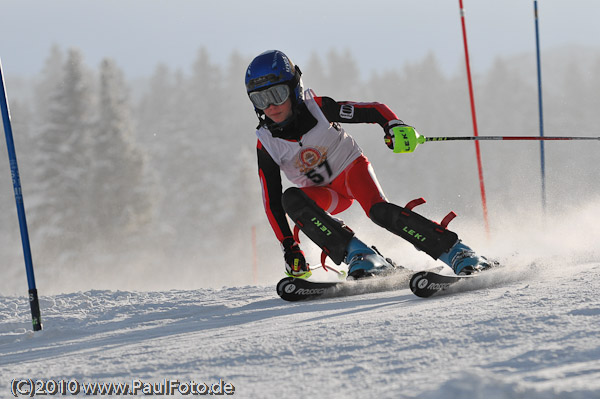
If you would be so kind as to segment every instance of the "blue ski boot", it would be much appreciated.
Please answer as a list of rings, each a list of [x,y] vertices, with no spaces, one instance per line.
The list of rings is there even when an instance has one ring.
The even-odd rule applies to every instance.
[[[395,266],[391,260],[385,258],[373,247],[369,247],[364,243],[355,237],[353,237],[346,250],[347,254],[344,261],[348,264],[348,276],[352,277],[356,279],[366,277],[374,276],[388,273],[394,270]]]
[[[460,240],[447,252],[442,254],[439,258],[444,263],[452,268],[456,275],[468,275],[482,271],[492,267],[492,263],[488,261],[485,257],[478,256],[471,248],[464,244]]]

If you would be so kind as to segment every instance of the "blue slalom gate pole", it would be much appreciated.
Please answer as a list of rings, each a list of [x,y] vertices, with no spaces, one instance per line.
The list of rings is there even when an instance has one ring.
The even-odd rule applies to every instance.
[[[536,44],[537,67],[538,85],[539,120],[540,133],[540,137],[544,137],[543,112],[542,92],[541,73],[540,48],[539,43],[539,34],[538,13],[537,0],[534,0],[534,14],[535,22]],[[544,142],[542,139],[540,142],[541,172],[542,200],[542,207],[545,214],[546,211],[546,192],[545,169],[545,163]]]
[[[8,102],[2,69],[1,59],[0,61],[0,81],[2,87],[0,101],[0,105],[5,134],[8,154],[17,209],[24,255],[25,264],[29,290],[28,294],[32,316],[33,330],[39,332],[42,328],[39,303],[34,274],[29,237],[19,174],[10,118]]]

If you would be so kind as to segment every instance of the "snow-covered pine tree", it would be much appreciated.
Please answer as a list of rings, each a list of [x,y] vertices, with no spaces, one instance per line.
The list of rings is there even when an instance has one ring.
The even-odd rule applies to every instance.
[[[139,234],[151,220],[154,202],[153,189],[146,167],[147,161],[142,151],[134,142],[133,125],[128,94],[122,71],[117,66],[113,60],[106,59],[101,62],[97,120],[92,129],[91,154],[91,168],[92,178],[90,188],[91,213],[94,219],[94,241],[106,243],[111,247],[124,242],[135,233]]]
[[[90,157],[90,141],[92,121],[92,96],[90,75],[84,65],[81,52],[75,49],[70,49],[60,76],[46,76],[48,91],[43,94],[47,101],[41,115],[43,122],[37,142],[38,155],[36,159],[36,183],[34,188],[36,201],[32,214],[32,230],[41,246],[45,257],[56,260],[59,255],[63,261],[71,257],[83,247],[89,239],[89,204],[88,185],[91,180]]]

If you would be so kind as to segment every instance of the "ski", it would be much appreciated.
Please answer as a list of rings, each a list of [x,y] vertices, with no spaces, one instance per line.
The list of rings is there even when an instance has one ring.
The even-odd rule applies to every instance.
[[[289,277],[285,277],[278,282],[277,287],[277,294],[283,299],[287,301],[297,301],[317,298],[323,296],[328,290],[343,282],[340,281],[336,282],[315,282],[304,279]]]
[[[415,273],[410,279],[409,287],[414,294],[423,298],[427,298],[432,296],[479,289],[486,288],[502,284],[513,280],[518,276],[514,273],[497,273],[504,269],[498,262],[494,262],[492,267],[483,271],[468,275],[451,275],[441,274],[437,271],[428,270]]]
[[[355,280],[354,279],[325,282],[312,281],[300,278],[286,277],[280,280],[277,285],[277,293],[282,299],[290,302],[325,298],[346,296],[397,289],[408,288],[408,283],[413,271],[401,267],[400,269],[390,274],[383,276],[366,277]]]
[[[427,271],[421,271],[412,275],[409,285],[412,292],[419,297],[426,298],[439,294],[449,289],[453,285],[461,281],[474,278],[477,275],[466,275],[462,276],[456,275],[443,275],[438,273]]]

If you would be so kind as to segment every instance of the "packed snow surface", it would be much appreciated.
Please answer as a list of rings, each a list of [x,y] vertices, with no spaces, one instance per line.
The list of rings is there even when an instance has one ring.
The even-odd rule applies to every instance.
[[[0,297],[0,397],[11,397],[12,379],[75,380],[81,383],[106,382],[148,384],[175,380],[218,388],[226,383],[233,397],[248,398],[418,398],[425,399],[472,398],[600,398],[600,262],[554,258],[534,263],[508,266],[498,273],[497,283],[481,289],[427,299],[416,298],[408,288],[287,304],[277,296],[273,285],[155,292],[91,291],[41,297],[44,331],[32,333],[28,302],[22,297]]]

